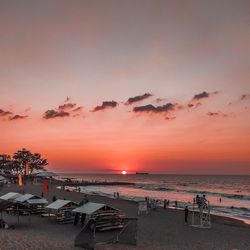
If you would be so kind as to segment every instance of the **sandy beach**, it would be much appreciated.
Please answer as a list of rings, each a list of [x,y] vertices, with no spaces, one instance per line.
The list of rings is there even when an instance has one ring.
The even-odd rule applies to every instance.
[[[96,249],[145,249],[185,250],[231,250],[235,249],[242,250],[246,250],[250,249],[250,226],[236,220],[223,217],[212,216],[212,229],[202,229],[194,228],[184,223],[184,212],[181,210],[159,208],[155,211],[151,211],[149,214],[137,216],[137,203],[120,199],[118,200],[100,196],[89,196],[89,200],[95,202],[105,203],[121,210],[127,217],[134,218],[138,217],[137,234],[137,246],[118,244],[106,244],[96,245]],[[0,250],[19,249],[78,249],[82,249],[74,246],[74,239],[81,230],[81,226],[73,226],[72,224],[64,225],[59,225],[53,219],[43,218],[39,215],[31,215],[30,222],[28,216],[20,216],[20,224],[17,223],[17,217],[8,215],[4,213],[4,220],[10,225],[15,225],[15,229],[0,229]],[[79,202],[83,199],[84,194],[76,192],[70,192],[57,189],[55,184],[50,184],[49,191],[43,195],[50,203],[54,194],[59,200],[64,198]],[[42,183],[28,184],[23,188],[25,193],[29,193],[41,195],[42,189]],[[5,186],[0,188],[0,195],[13,191],[20,191],[19,187],[13,184],[9,187]],[[191,219],[191,215],[189,215],[189,220]]]

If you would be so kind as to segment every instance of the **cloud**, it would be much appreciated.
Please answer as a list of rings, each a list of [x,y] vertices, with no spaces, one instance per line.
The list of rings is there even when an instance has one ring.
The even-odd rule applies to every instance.
[[[43,118],[46,119],[51,119],[61,117],[70,117],[70,116],[74,117],[78,116],[82,113],[83,109],[83,107],[81,106],[77,106],[77,104],[73,103],[65,103],[63,104],[58,106],[58,108],[54,109],[50,109],[46,111],[43,115]],[[67,99],[64,101],[67,102],[70,100],[68,96]]]
[[[5,111],[1,109],[0,110],[0,117],[5,117],[13,114],[13,113],[9,111]]]
[[[81,106],[77,107],[76,108],[71,111],[73,112],[79,112],[83,110],[83,107]]]
[[[13,120],[20,120],[25,119],[29,116],[15,115],[11,117],[8,119],[12,121]]]
[[[187,108],[194,108],[195,109],[202,105],[202,104],[203,103],[199,102],[195,104],[191,103],[190,102],[187,106],[189,107]]]
[[[176,117],[165,117],[166,120],[172,120],[176,119]]]
[[[214,116],[214,117],[218,116],[223,117],[227,117],[228,115],[221,112],[208,112],[207,115],[210,116]]]
[[[71,111],[73,112],[71,112],[73,117],[75,117],[80,116],[83,110],[83,107],[81,106],[77,107],[76,108]]]
[[[174,110],[175,106],[175,104],[169,103],[166,104],[161,106],[155,106],[151,104],[142,106],[138,106],[133,108],[133,111],[137,113],[139,112],[154,113],[164,113]]]
[[[115,101],[104,101],[101,106],[97,106],[90,112],[95,112],[107,109],[111,109],[117,107],[118,105],[119,104]]]
[[[70,113],[63,111],[58,111],[51,109],[53,110],[48,110],[43,114],[43,118],[46,119],[50,119],[60,117],[66,117],[70,116]]]
[[[205,91],[204,92],[194,95],[193,100],[199,100],[205,98],[207,98],[211,95]]]
[[[77,105],[73,103],[65,103],[67,104],[60,105],[58,108],[58,110],[62,111],[74,109],[73,108]]]
[[[145,94],[133,97],[131,97],[127,100],[125,104],[128,105],[133,104],[133,103],[141,101],[148,98],[152,96],[153,95],[149,93],[145,93]]]
[[[6,118],[10,121],[19,120],[25,119],[29,116],[25,115],[24,116],[20,115],[14,115],[13,112],[9,111],[5,111],[1,109],[0,110],[0,116],[2,119],[3,121],[5,117]],[[6,119],[5,121],[7,121]]]
[[[241,101],[245,100],[250,99],[250,94],[242,94],[240,98],[240,100],[243,100]]]

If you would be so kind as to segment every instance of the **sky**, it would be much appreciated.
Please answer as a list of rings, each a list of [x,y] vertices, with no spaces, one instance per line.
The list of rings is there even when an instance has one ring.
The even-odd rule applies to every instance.
[[[128,173],[141,172],[179,174],[250,174],[250,2],[241,0],[195,0],[191,1],[143,0],[109,0],[103,1],[89,0],[35,0],[12,1],[0,0],[0,153],[11,154],[22,148],[41,153],[49,162],[47,169],[60,172],[118,173],[125,169]]]

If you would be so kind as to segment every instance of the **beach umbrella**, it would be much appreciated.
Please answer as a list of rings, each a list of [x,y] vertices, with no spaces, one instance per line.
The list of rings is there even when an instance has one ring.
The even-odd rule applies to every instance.
[[[22,175],[20,174],[18,174],[18,185],[21,186],[22,186],[23,182],[22,184]]]
[[[38,177],[48,178],[58,176],[58,174],[51,172],[41,172],[36,175]]]

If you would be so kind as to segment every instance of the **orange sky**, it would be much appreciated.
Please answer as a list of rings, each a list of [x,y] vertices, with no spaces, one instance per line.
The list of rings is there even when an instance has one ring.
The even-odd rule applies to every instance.
[[[49,160],[49,169],[54,171],[115,173],[122,170],[130,172],[145,171],[157,173],[213,174],[250,174],[250,74],[249,1],[210,1],[204,2],[190,1],[184,5],[170,1],[85,1],[71,1],[13,1],[0,3],[0,88],[0,127],[1,131],[0,152],[10,154],[24,147],[34,152],[39,152]]]

